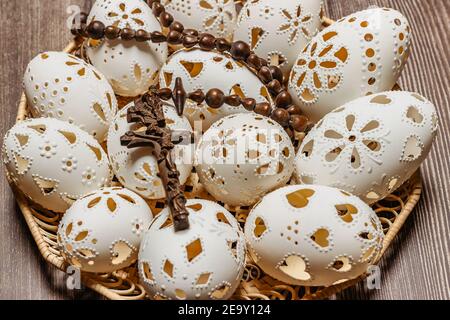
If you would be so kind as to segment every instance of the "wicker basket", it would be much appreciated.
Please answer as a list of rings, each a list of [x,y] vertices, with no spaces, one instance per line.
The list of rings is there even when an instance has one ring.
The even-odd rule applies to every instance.
[[[234,295],[234,299],[280,299],[305,300],[326,298],[365,279],[366,275],[329,287],[313,287],[291,286],[276,280],[267,275],[247,255],[247,263],[242,281]],[[59,269],[65,272],[68,265],[62,257],[57,245],[56,234],[61,215],[56,213],[38,208],[11,184],[16,199],[39,250],[45,260]],[[376,259],[375,264],[379,261],[415,206],[420,197],[422,187],[419,171],[413,177],[391,195],[373,206],[383,226],[385,234],[382,251]],[[139,283],[136,264],[125,269],[108,274],[99,274],[81,273],[82,283],[107,298],[116,300],[121,299],[133,300],[144,299],[146,295],[144,289]],[[199,197],[204,198],[211,198],[198,182],[198,178],[194,172],[186,183],[192,187],[186,195],[189,198]],[[21,96],[16,121],[25,120],[29,115],[25,94]],[[244,223],[249,210],[240,208],[227,208],[235,215],[239,222]],[[68,52],[75,52],[81,43],[75,39],[63,51]],[[155,201],[148,202],[155,214],[161,210],[161,202]],[[119,105],[123,106],[130,100],[119,97]],[[329,25],[334,21],[324,18],[324,27]]]

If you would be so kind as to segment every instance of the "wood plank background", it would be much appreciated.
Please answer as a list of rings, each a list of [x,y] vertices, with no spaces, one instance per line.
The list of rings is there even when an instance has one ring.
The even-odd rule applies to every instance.
[[[365,284],[349,289],[333,298],[340,299],[450,299],[450,139],[448,139],[450,122],[448,92],[450,85],[449,17],[450,1],[446,0],[327,0],[326,14],[335,19],[372,6],[383,6],[398,9],[408,17],[414,34],[412,54],[400,81],[402,88],[420,93],[429,98],[438,107],[440,119],[440,130],[430,155],[422,167],[424,190],[421,200],[400,234],[382,261],[382,285],[380,290],[367,290]],[[27,63],[39,52],[47,50],[61,50],[69,40],[70,34],[65,24],[68,15],[66,11],[69,5],[78,5],[85,10],[89,8],[92,1],[74,0],[0,0],[0,7],[2,26],[0,30],[0,57],[1,61],[0,84],[0,125],[1,137],[13,125],[21,89],[21,79]],[[88,290],[71,291],[66,289],[64,274],[45,263],[41,258],[5,179],[2,168],[1,172],[0,201],[2,208],[0,215],[0,299],[81,299],[102,298]]]

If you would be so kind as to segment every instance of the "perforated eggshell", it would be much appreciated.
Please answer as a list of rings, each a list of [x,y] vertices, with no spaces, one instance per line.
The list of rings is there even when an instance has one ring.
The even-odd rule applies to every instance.
[[[23,82],[28,104],[34,117],[48,117],[60,119],[75,124],[92,135],[100,142],[105,140],[109,125],[117,110],[117,101],[111,86],[105,78],[95,67],[72,55],[64,52],[45,52],[38,55],[29,63],[24,76]]]
[[[223,37],[231,39],[236,23],[236,16],[237,16],[235,4],[233,0],[172,0],[162,2],[165,6],[167,12],[171,13],[177,21],[181,22],[186,28],[196,29],[201,33],[209,33],[217,37]]]
[[[22,121],[16,124],[6,133],[3,143],[3,161],[6,167],[9,178],[28,198],[45,208],[57,212],[63,212],[77,199],[87,193],[109,184],[111,179],[111,173],[107,156],[97,141],[91,136],[76,126],[53,118],[36,118]]]
[[[173,299],[186,300],[199,299],[203,300],[212,299],[228,299],[236,289],[242,277],[245,264],[245,243],[244,236],[235,218],[224,208],[215,202],[197,199],[187,200],[187,207],[189,214],[190,227],[186,230],[175,232],[170,214],[167,208],[153,221],[150,227],[145,233],[139,254],[138,268],[141,282],[151,299]]]
[[[247,113],[228,116],[213,124],[203,136],[196,150],[195,159],[196,171],[204,188],[218,200],[230,205],[249,205],[253,204],[266,193],[287,183],[293,171],[294,151],[290,138],[281,126],[269,118],[253,113]]]
[[[404,183],[418,168],[429,152],[437,130],[438,122],[437,114],[433,104],[418,94],[409,92],[393,91],[373,95],[357,99],[335,110],[324,117],[312,130],[306,137],[299,149],[295,162],[296,171],[295,176],[305,183],[313,183],[338,187],[354,194],[370,204],[387,196]]]
[[[160,83],[161,87],[165,87],[174,88],[175,78],[180,77],[187,92],[192,92],[200,88],[206,94],[211,88],[218,88],[228,95],[237,94],[242,98],[247,97],[253,98],[258,102],[268,102],[272,104],[272,100],[268,90],[258,77],[254,74],[244,65],[236,61],[230,55],[214,52],[203,51],[197,48],[187,50],[180,50],[173,54],[162,68],[160,74]],[[241,106],[235,107],[225,104],[221,107],[217,109],[210,108],[204,103],[199,105],[191,100],[188,100],[183,114],[189,119],[193,128],[197,130],[196,128],[207,130],[211,124],[223,117],[232,114],[250,112]]]
[[[317,122],[326,114],[341,105],[359,97],[392,89],[402,70],[409,54],[411,31],[407,20],[399,11],[383,8],[375,8],[354,13],[334,23],[316,35],[299,55],[290,76],[289,85],[289,90],[295,102],[301,106],[304,113],[313,121]]]
[[[58,243],[65,258],[68,262],[84,271],[105,273],[114,271],[128,266],[136,261],[141,240],[145,231],[149,226],[153,217],[152,213],[146,202],[134,192],[120,187],[100,189],[76,201],[65,213],[58,227]]]
[[[168,52],[166,43],[138,42],[136,40],[126,41],[119,39],[111,40],[107,39],[99,40],[90,39],[87,44],[86,53],[93,65],[105,75],[111,84],[116,94],[123,96],[136,96],[147,91],[149,87],[157,81],[158,72],[162,64],[166,61]],[[143,0],[97,0],[91,10],[88,19],[88,23],[94,20],[102,21],[106,26],[114,25],[120,28],[128,27],[137,30],[141,29],[148,32],[161,31],[161,27],[148,5]]]
[[[250,44],[252,50],[261,57],[265,58],[273,64],[279,65],[286,74],[290,71],[298,55],[304,48],[310,40],[319,30],[321,26],[322,1],[318,0],[262,0],[258,1],[247,1],[239,14],[238,23],[234,33],[234,40],[241,40]]]
[[[158,175],[159,171],[158,165],[156,159],[150,152],[148,147],[142,147],[130,149],[120,144],[120,138],[129,131],[133,131],[138,129],[140,125],[127,122],[127,113],[129,108],[135,105],[133,101],[119,112],[113,121],[109,130],[107,143],[108,154],[115,174],[121,184],[148,199],[160,199],[165,197],[165,193],[162,181]],[[180,137],[183,138],[183,142],[176,144],[172,152],[172,156],[177,168],[180,173],[180,181],[183,185],[189,176],[193,167],[194,145],[191,141],[192,128],[186,118],[178,116],[174,106],[169,104],[164,104],[163,110],[167,125],[172,131],[172,141],[178,141]]]
[[[364,273],[381,250],[384,235],[381,224],[374,211],[366,204],[357,197],[335,188],[315,185],[294,185],[281,188],[268,194],[251,211],[246,221],[245,228],[245,235],[251,256],[261,269],[274,278],[289,284],[311,286],[328,286],[355,278]]]

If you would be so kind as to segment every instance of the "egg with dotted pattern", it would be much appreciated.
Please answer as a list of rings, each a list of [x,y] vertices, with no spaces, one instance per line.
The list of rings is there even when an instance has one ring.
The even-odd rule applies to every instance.
[[[189,215],[190,229],[175,232],[169,209],[164,209],[153,221],[143,238],[139,254],[138,266],[140,279],[150,299],[207,300],[218,300],[230,298],[239,284],[243,274],[245,263],[245,240],[239,225],[233,215],[220,205],[212,201],[197,199],[189,199],[186,204]]]
[[[290,185],[276,190],[265,196],[249,213],[245,226],[245,235],[251,257],[264,272],[274,278],[291,285],[316,286],[331,286],[359,276],[365,272],[380,252],[384,235],[380,221],[374,211],[359,198],[341,190],[325,186],[313,185]]]
[[[117,102],[113,90],[107,80],[96,68],[73,55],[63,52],[44,52],[33,58],[29,64],[24,75],[23,83],[28,104],[33,117],[52,117],[75,124],[92,135],[101,143],[105,140],[108,127],[117,110]]]
[[[213,124],[202,137],[197,147],[194,161],[200,181],[207,191],[217,200],[232,206],[245,206],[253,204],[266,193],[287,183],[293,173],[294,149],[289,137],[283,128],[270,118],[253,113],[246,113],[228,116]]]
[[[424,160],[429,152],[438,127],[438,118],[436,110],[433,104],[417,93],[398,91],[390,91],[359,98],[352,101],[326,115],[309,133],[301,144],[295,160],[295,171],[294,175],[300,182],[326,185],[341,188],[358,196],[369,204],[381,200],[394,191],[410,178]]]
[[[144,233],[151,223],[153,215],[147,203],[135,193],[121,187],[110,187],[101,189],[89,194],[78,200],[67,210],[58,226],[57,239],[62,254],[66,261],[86,272],[107,273],[127,267],[137,260],[140,243]]]
[[[126,41],[121,39],[105,39],[100,40],[88,39],[86,47],[86,52],[91,63],[105,75],[111,84],[116,94],[123,96],[136,96],[146,92],[151,85],[157,82],[158,71],[167,58],[168,52],[167,43],[152,43],[151,41],[139,42],[135,40]],[[96,0],[88,17],[87,24],[94,20],[101,21],[107,26],[112,25],[121,28],[130,28],[136,30],[142,29],[150,33],[156,31],[161,32],[161,25],[145,2],[141,0]]]
[[[339,20],[323,30],[314,37],[299,55],[291,72],[289,80],[289,90],[296,104],[300,105],[304,114],[314,122],[319,121],[324,115],[343,104],[359,97],[392,89],[401,73],[410,51],[411,31],[406,17],[396,10],[385,8],[375,8],[357,12]]]
[[[9,180],[13,183],[30,199],[44,208],[57,212],[64,212],[73,202],[87,193],[110,184],[112,174],[110,168],[108,158],[99,143],[90,135],[73,124],[52,118],[36,118],[17,122],[5,135],[2,148],[3,159]]]

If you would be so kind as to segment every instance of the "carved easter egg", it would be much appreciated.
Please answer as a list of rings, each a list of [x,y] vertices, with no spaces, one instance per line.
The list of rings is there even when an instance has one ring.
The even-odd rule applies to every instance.
[[[138,266],[141,282],[151,299],[208,300],[215,300],[228,299],[235,291],[242,277],[245,264],[245,243],[244,236],[236,219],[224,208],[215,202],[197,199],[187,200],[190,226],[187,230],[176,232],[168,209],[164,209],[152,223],[149,229],[145,232],[139,254]]]
[[[3,161],[6,167],[9,178],[29,199],[47,209],[57,212],[64,212],[74,201],[87,193],[109,184],[111,177],[108,158],[99,143],[91,136],[76,126],[53,118],[35,118],[16,123],[5,135],[3,145]]]
[[[145,198],[150,199],[160,199],[165,197],[165,193],[162,181],[158,175],[159,171],[158,164],[155,158],[150,152],[149,147],[142,147],[130,149],[121,145],[120,138],[129,131],[139,131],[140,129],[145,131],[146,127],[139,127],[139,124],[127,122],[127,113],[129,108],[134,106],[134,101],[120,111],[111,124],[108,134],[107,146],[109,158],[114,172],[120,183],[126,187],[136,192]],[[192,170],[193,164],[194,145],[191,141],[192,129],[188,120],[184,117],[178,116],[174,106],[165,103],[163,110],[166,119],[166,123],[172,131],[172,141],[177,142],[182,139],[181,143],[177,143],[172,151],[172,156],[180,174],[180,183],[185,183]]]
[[[97,69],[74,56],[63,52],[45,52],[38,55],[28,64],[23,81],[28,104],[34,117],[48,117],[60,119],[75,124],[92,135],[100,142],[105,140],[109,124],[117,110],[117,102],[113,91],[107,80]]]
[[[250,71],[246,66],[234,60],[230,55],[221,53],[204,51],[199,49],[192,49],[188,50],[181,50],[172,55],[167,62],[162,68],[160,74],[160,86],[174,88],[175,78],[180,77],[187,92],[192,92],[200,88],[206,94],[210,89],[217,88],[221,90],[228,95],[238,95],[242,98],[253,98],[258,102],[268,102],[272,104],[272,99],[267,88],[255,74]],[[194,128],[203,128],[203,130],[207,130],[211,124],[223,117],[232,114],[249,112],[241,105],[236,107],[225,104],[221,107],[217,109],[211,108],[204,103],[199,105],[188,99],[185,109],[184,114],[189,120]]]
[[[238,23],[234,35],[234,40],[241,40],[250,44],[253,51],[261,57],[266,58],[270,63],[280,66],[286,74],[290,71],[298,55],[304,48],[312,37],[318,32],[321,26],[322,1],[316,0],[279,0],[275,1],[269,0],[262,0],[258,1],[248,1],[241,10],[238,19]]]
[[[312,130],[306,137],[299,149],[295,162],[296,171],[295,176],[304,183],[311,183],[338,187],[354,194],[369,203],[375,202],[385,197],[405,182],[418,168],[429,152],[437,130],[437,113],[432,103],[416,93],[392,91],[359,98],[335,110],[324,117]]]
[[[196,150],[195,157],[196,171],[202,184],[208,192],[218,200],[230,205],[251,205],[258,201],[264,194],[287,183],[293,171],[294,149],[289,137],[282,127],[271,119],[254,113],[248,113],[228,116],[213,124],[202,137]]]
[[[90,39],[87,44],[86,52],[92,64],[105,75],[111,84],[116,94],[124,96],[136,96],[145,92],[153,84],[157,81],[158,71],[167,58],[167,43],[138,42],[134,40],[126,41],[119,39],[111,39],[96,40]],[[94,4],[88,18],[88,23],[94,20],[102,21],[106,26],[112,25],[121,28],[131,28],[136,30],[142,29],[148,32],[161,31],[161,27],[148,5],[143,0],[97,0]]]
[[[93,272],[108,273],[129,266],[137,260],[140,243],[144,233],[151,223],[153,215],[146,202],[134,192],[120,187],[113,187],[98,190],[76,201],[65,213],[58,227],[57,238],[62,254],[67,262],[87,272]]]
[[[311,120],[316,122],[329,112],[343,104],[359,97],[392,89],[402,70],[409,54],[411,34],[409,24],[406,18],[396,10],[383,8],[375,8],[355,13],[334,23],[315,36],[299,55],[290,75],[289,84],[289,90],[295,102],[301,106],[303,111]]]
[[[311,286],[328,286],[358,277],[366,271],[381,250],[384,233],[380,222],[374,211],[359,198],[341,190],[325,186],[311,185],[294,185],[281,188],[268,194],[251,211],[246,221],[245,228],[245,235],[251,257],[265,273],[279,280],[289,284]]]
[[[175,19],[183,24],[186,28],[197,29],[200,33],[204,32],[209,33],[217,37],[223,37],[231,40],[236,23],[236,17],[237,15],[234,0],[165,0],[161,2],[165,7],[168,12],[172,14]]]

